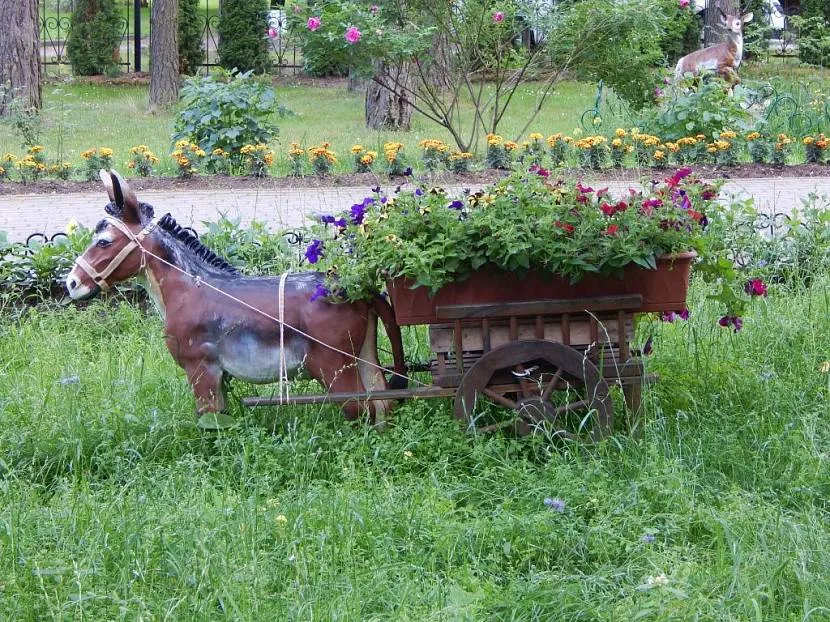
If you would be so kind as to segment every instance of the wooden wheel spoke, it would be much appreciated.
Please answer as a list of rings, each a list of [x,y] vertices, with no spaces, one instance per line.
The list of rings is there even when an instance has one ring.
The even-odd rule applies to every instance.
[[[487,387],[482,388],[482,393],[487,396],[494,401],[508,408],[515,410],[519,407],[517,403],[498,393]]]
[[[508,420],[487,425],[479,426],[475,428],[477,432],[482,433],[487,433],[496,431],[515,425],[515,420],[510,419],[512,420]]]
[[[554,375],[545,387],[541,397],[542,401],[547,401],[550,397],[556,385],[562,377],[562,369],[557,367]]]
[[[590,407],[590,402],[587,400],[579,400],[581,401],[567,403],[561,406],[557,407],[554,411],[554,416],[558,416],[562,414]]]

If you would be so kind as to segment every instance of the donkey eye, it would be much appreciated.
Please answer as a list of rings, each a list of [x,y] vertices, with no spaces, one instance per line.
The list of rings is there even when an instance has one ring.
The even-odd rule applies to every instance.
[[[106,239],[100,239],[96,244],[97,247],[103,248],[109,246],[112,242]]]

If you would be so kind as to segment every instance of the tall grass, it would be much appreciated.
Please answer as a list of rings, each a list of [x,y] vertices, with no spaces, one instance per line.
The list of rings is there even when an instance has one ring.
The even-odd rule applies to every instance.
[[[825,280],[808,292],[775,292],[757,303],[739,335],[721,329],[701,287],[694,287],[693,319],[683,324],[641,323],[638,340],[655,335],[655,353],[647,362],[661,380],[646,392],[644,437],[630,437],[623,428],[598,447],[552,446],[542,438],[468,437],[454,424],[447,400],[403,402],[385,434],[345,423],[334,406],[289,408],[261,413],[234,411],[240,427],[221,434],[203,434],[195,426],[188,383],[165,351],[160,321],[125,303],[5,310],[0,328],[0,609],[7,619],[66,619],[541,620],[830,620],[830,580],[828,377],[819,368],[830,355],[830,284]],[[556,496],[566,503],[561,514],[543,502]]]

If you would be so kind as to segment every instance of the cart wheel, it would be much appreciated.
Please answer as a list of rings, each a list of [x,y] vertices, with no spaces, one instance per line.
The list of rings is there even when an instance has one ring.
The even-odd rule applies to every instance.
[[[528,340],[505,344],[483,355],[462,378],[455,397],[454,414],[468,429],[483,432],[512,426],[518,434],[525,435],[543,429],[565,438],[598,441],[610,432],[613,414],[613,408],[607,384],[594,364],[576,350],[564,344],[542,340]],[[511,410],[512,417],[493,422],[486,413],[477,411],[479,395],[485,397],[488,401]]]

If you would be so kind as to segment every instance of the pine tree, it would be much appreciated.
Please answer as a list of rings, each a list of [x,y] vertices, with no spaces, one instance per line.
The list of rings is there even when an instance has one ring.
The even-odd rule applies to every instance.
[[[75,75],[94,75],[106,73],[119,63],[119,48],[124,27],[123,19],[114,0],[76,0],[70,23],[70,29],[67,47],[67,54]]]
[[[218,28],[220,39],[218,50],[221,64],[225,69],[252,70],[257,73],[263,73],[269,68],[270,60],[268,56],[265,38],[267,19],[267,4],[265,0],[223,0]]]

